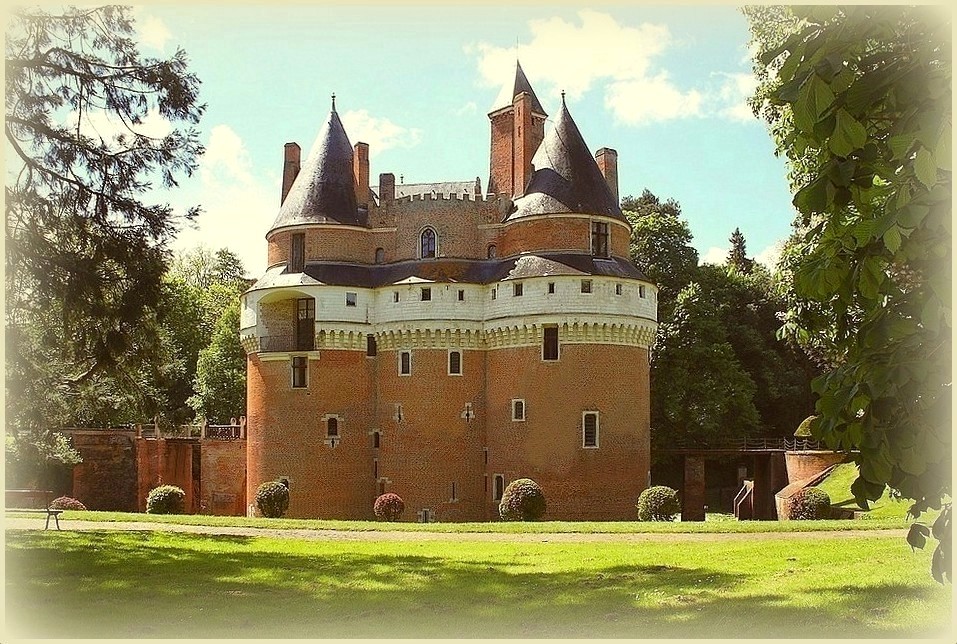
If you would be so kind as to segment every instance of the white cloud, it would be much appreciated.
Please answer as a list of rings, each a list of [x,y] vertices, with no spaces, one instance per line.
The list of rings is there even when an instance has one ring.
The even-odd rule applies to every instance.
[[[79,129],[83,135],[110,143],[121,134],[130,136],[132,131],[142,135],[157,139],[162,138],[171,132],[171,123],[154,108],[148,112],[139,124],[132,124],[128,125],[118,117],[102,110],[88,111],[83,111]],[[72,128],[76,127],[80,113],[76,111],[71,111],[62,115],[63,123]]]
[[[139,42],[144,45],[151,47],[162,52],[168,39],[171,37],[171,33],[162,21],[154,16],[146,15],[141,15],[136,17],[136,22]]]
[[[784,242],[783,240],[780,240],[764,249],[754,257],[755,261],[762,264],[772,271],[780,258]]]
[[[469,115],[477,113],[477,105],[474,101],[470,101],[455,111],[456,116]]]
[[[370,145],[370,158],[374,158],[378,153],[395,147],[408,148],[413,147],[421,141],[421,131],[414,128],[407,128],[396,124],[387,118],[381,118],[370,115],[366,109],[348,111],[341,115],[343,125],[352,143],[364,142]]]
[[[266,246],[264,238],[267,228],[278,211],[281,180],[279,176],[258,177],[252,166],[250,156],[241,137],[227,125],[217,125],[211,129],[209,139],[205,144],[206,152],[200,160],[200,201],[204,210],[191,227],[180,232],[175,243],[176,249],[187,250],[202,244],[215,250],[224,246],[236,253],[243,261],[247,274],[258,278],[266,268]]]
[[[722,83],[713,99],[713,103],[716,107],[718,114],[730,120],[746,122],[753,121],[755,117],[746,100],[752,95],[758,83],[756,78],[750,73],[730,73],[718,72],[713,75],[723,79]]]
[[[465,52],[476,57],[481,84],[503,87],[490,109],[509,102],[516,56],[541,97],[549,95],[556,99],[563,89],[572,101],[596,86],[603,88],[605,105],[620,122],[636,125],[681,118],[713,117],[743,120],[745,115],[749,74],[719,74],[724,80],[718,87],[683,87],[661,64],[661,56],[675,43],[667,26],[645,23],[634,26],[620,24],[610,15],[591,10],[578,11],[578,23],[557,17],[530,21],[531,41],[517,48],[496,46],[483,42],[466,45]]]
[[[711,246],[705,253],[701,254],[699,261],[699,264],[723,264],[728,256],[729,249]]]

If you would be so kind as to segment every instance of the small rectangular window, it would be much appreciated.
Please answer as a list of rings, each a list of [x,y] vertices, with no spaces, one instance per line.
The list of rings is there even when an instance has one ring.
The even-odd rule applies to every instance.
[[[393,302],[395,303],[399,302],[399,293],[398,291],[394,291],[393,294]]]
[[[457,297],[458,301],[464,301],[465,299],[465,292],[463,289],[459,289],[458,292]]]
[[[347,307],[355,307],[357,303],[357,294],[354,292],[346,292],[345,297],[345,303]]]
[[[554,294],[555,292],[555,283],[553,282],[549,282],[548,285],[548,291],[547,289],[548,294]]]
[[[559,356],[559,349],[558,326],[544,327],[543,332],[543,360],[558,360]]]
[[[378,448],[380,447],[381,439],[381,434],[379,431],[375,431],[374,433],[373,431],[373,448]]]
[[[292,377],[292,388],[303,388],[307,387],[307,358],[304,356],[294,356],[291,361]]]
[[[607,223],[599,222],[592,222],[592,234],[591,238],[592,252],[594,256],[603,257],[609,256],[609,229]]]
[[[644,298],[646,297],[646,293],[645,286],[643,285],[639,285],[639,296],[640,298]]]
[[[448,353],[448,371],[449,375],[462,375],[462,356],[460,351],[453,350]]]
[[[621,283],[615,285],[615,292],[616,296],[618,296],[622,295],[623,288]]]
[[[367,357],[373,357],[377,355],[377,343],[374,334],[367,334]]]
[[[411,375],[411,352],[407,351],[402,351],[399,355],[399,375]]]
[[[512,418],[513,422],[526,421],[526,414],[525,401],[522,399],[512,399]]]
[[[592,280],[581,280],[581,293],[592,293]]]
[[[421,301],[431,301],[432,297],[431,287],[421,287]]]
[[[497,501],[501,501],[504,493],[505,484],[505,480],[504,475],[498,474],[493,475],[493,500]]]
[[[327,437],[339,437],[338,424],[338,419],[335,417],[329,417],[327,420]]]
[[[514,283],[513,286],[513,296],[522,296],[523,294],[523,284],[521,283]]]
[[[291,237],[291,246],[290,259],[287,270],[291,273],[300,273],[304,271],[305,255],[304,233],[294,233]]]
[[[583,437],[583,447],[588,448],[598,448],[599,416],[598,412],[584,412],[582,421]]]

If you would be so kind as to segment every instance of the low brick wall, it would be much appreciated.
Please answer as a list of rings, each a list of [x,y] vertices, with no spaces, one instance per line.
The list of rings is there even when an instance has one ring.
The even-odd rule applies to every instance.
[[[829,467],[844,461],[845,455],[837,452],[829,451],[806,450],[808,451],[789,451],[785,453],[785,460],[788,484],[793,483],[807,479],[823,471]]]
[[[84,460],[73,468],[73,485],[72,496],[80,501],[90,510],[117,511],[137,511],[137,466],[136,433],[132,430],[71,430],[63,432],[72,437],[72,444]]]
[[[245,492],[246,488],[246,440],[223,440],[207,439],[200,442],[201,456],[201,495],[199,511],[204,514],[242,516],[246,514]]]

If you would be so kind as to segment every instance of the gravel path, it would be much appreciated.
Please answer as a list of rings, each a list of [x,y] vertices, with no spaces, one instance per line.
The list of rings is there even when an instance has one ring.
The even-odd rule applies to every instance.
[[[456,533],[434,532],[315,530],[301,529],[270,529],[264,528],[207,526],[144,522],[106,522],[61,520],[61,528],[65,531],[156,531],[235,536],[267,537],[335,541],[441,541],[458,542],[471,541],[504,542],[611,543],[667,542],[759,541],[779,538],[796,539],[813,539],[858,538],[864,536],[892,537],[903,538],[908,531],[902,529],[880,530],[857,530],[794,532],[722,533],[550,533],[544,534],[522,533]],[[46,518],[5,518],[4,530],[42,530]]]

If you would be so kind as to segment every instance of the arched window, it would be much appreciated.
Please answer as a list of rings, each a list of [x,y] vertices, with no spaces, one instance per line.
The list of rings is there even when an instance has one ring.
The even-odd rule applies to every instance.
[[[420,258],[436,258],[436,234],[434,230],[430,228],[426,228],[422,233],[420,237]]]
[[[338,419],[334,417],[327,418],[327,437],[338,437]]]
[[[492,259],[490,258],[495,258],[497,255],[497,248],[495,244],[490,244],[487,249],[487,258]]]
[[[380,247],[375,250],[375,263],[380,264],[384,262],[384,249]]]

